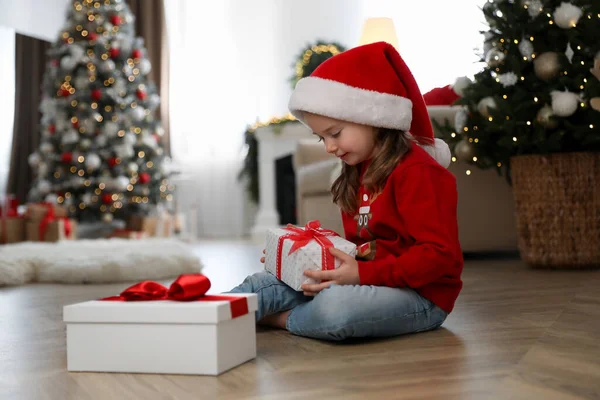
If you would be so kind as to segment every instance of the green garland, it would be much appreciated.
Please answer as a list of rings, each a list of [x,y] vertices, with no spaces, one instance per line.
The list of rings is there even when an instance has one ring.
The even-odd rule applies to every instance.
[[[321,40],[318,40],[315,44],[306,46],[299,54],[296,61],[293,65],[295,73],[289,78],[293,89],[299,80],[305,77],[310,76],[319,65],[326,60],[346,50],[345,47],[337,43],[328,43]]]
[[[277,135],[281,132],[285,124],[296,120],[291,114],[281,118],[276,117],[265,123],[257,123],[253,125],[249,125],[244,133],[245,143],[247,151],[243,166],[238,175],[238,180],[246,179],[246,189],[252,201],[257,204],[259,203],[258,149],[258,142],[254,134],[255,130],[261,127],[271,126]],[[315,44],[306,46],[300,53],[296,61],[293,65],[295,72],[290,80],[294,89],[299,80],[310,75],[321,63],[337,54],[346,51],[344,47],[337,43],[329,43],[319,40]]]

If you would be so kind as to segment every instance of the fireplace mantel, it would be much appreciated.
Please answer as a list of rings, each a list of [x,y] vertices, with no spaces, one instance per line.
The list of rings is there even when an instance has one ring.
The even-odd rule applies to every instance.
[[[254,133],[258,143],[259,189],[259,201],[258,210],[254,224],[251,229],[251,233],[253,240],[263,240],[268,229],[280,226],[279,221],[279,215],[276,208],[276,195],[275,160],[295,152],[298,141],[305,139],[309,139],[313,136],[309,129],[297,121],[287,123],[274,129],[273,125],[259,128]]]

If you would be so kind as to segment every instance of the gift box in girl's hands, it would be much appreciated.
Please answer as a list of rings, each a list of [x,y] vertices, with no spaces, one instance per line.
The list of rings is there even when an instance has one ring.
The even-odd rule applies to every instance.
[[[340,236],[333,231],[321,228],[319,221],[311,221],[303,228],[292,226],[285,228],[276,228],[268,230],[266,239],[265,270],[271,273],[296,291],[302,291],[301,286],[305,284],[319,283],[314,280],[305,276],[303,271],[310,270],[331,270],[339,267],[342,262],[330,253],[329,248],[334,247],[352,256],[356,256],[356,245]]]

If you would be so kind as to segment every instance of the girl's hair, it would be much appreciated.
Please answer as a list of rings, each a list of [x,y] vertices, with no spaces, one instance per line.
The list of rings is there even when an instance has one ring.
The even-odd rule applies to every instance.
[[[374,193],[382,191],[389,176],[405,154],[408,152],[412,145],[412,140],[402,131],[390,129],[380,128],[376,137],[376,146],[379,150],[370,163],[363,177],[363,183],[367,191]],[[342,172],[332,185],[331,192],[333,196],[333,201],[340,207],[342,211],[348,214],[354,213],[358,208],[358,191],[361,184],[360,176],[361,174],[361,164],[351,166],[344,163],[342,168]]]

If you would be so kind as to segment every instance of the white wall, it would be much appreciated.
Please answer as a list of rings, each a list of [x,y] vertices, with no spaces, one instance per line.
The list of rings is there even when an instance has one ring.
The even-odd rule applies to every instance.
[[[66,7],[72,3],[71,0],[0,0],[0,25],[11,28],[19,33],[30,36],[49,41],[54,41],[66,18]]]
[[[463,0],[457,1],[435,0],[410,1],[406,0],[363,0],[363,17],[388,17],[393,19],[399,43],[399,52],[413,73],[423,93],[435,88],[453,83],[456,78],[465,75],[471,77],[482,68],[474,49],[483,47],[483,38],[478,31],[486,29],[485,20],[480,8],[487,0]]]
[[[278,53],[276,61],[276,73],[272,78],[280,84],[279,89],[273,97],[274,104],[272,114],[277,115],[288,113],[287,103],[293,90],[287,80],[294,71],[294,64],[301,49],[308,44],[312,44],[318,39],[339,43],[347,48],[355,47],[360,37],[360,28],[362,24],[362,6],[363,0],[304,0],[300,1],[277,1],[278,11],[277,25],[274,36]]]

